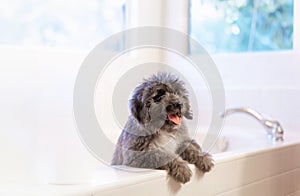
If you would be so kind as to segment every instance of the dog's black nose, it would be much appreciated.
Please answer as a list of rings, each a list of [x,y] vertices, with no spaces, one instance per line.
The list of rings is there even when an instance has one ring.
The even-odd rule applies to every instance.
[[[171,103],[166,107],[166,111],[169,112],[180,111],[182,107],[182,104],[178,103]]]
[[[183,104],[178,103],[174,103],[173,106],[173,107],[177,109],[181,109],[182,105]]]

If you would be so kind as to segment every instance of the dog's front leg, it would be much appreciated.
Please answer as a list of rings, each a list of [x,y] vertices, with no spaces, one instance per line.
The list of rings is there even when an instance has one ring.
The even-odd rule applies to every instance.
[[[183,160],[185,160],[192,164],[196,164],[194,165],[201,171],[206,172],[210,171],[213,166],[214,166],[212,157],[211,156],[209,153],[202,152],[201,148],[200,147],[197,143],[196,141],[192,140],[184,143],[182,146],[180,154]]]
[[[169,175],[176,181],[184,184],[185,183],[189,181],[192,175],[192,173],[188,165],[188,162],[184,160],[179,156],[177,156],[177,157],[171,160],[165,165],[158,168],[158,169],[162,169],[166,170]]]
[[[181,183],[185,183],[189,181],[192,175],[192,173],[188,165],[188,162],[182,159],[179,155],[163,150],[157,149],[148,151],[135,151],[129,150],[126,152],[125,165],[136,167],[147,168],[162,169],[166,170],[169,175],[177,181]]]

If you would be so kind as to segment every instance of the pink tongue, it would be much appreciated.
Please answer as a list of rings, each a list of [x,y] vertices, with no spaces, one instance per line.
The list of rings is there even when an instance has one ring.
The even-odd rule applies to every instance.
[[[182,118],[181,120],[181,116],[180,118],[179,116],[175,114],[171,115],[169,113],[168,118],[168,119],[177,125],[181,124]]]

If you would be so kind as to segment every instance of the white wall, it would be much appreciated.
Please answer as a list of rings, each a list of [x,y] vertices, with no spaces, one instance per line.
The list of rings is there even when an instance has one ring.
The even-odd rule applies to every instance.
[[[218,66],[223,79],[226,93],[226,107],[248,106],[268,115],[282,123],[282,124],[286,131],[297,130],[299,129],[299,124],[296,119],[300,117],[300,112],[296,109],[300,107],[300,76],[300,63],[299,54],[295,52],[280,52],[278,53],[253,53],[230,55],[221,55],[213,57]],[[239,118],[246,118],[243,116],[238,114],[235,117],[227,117],[227,126],[246,126],[241,124]],[[249,123],[256,123],[255,121],[249,118]]]
[[[46,182],[59,180],[60,176],[72,177],[69,182],[75,182],[85,177],[86,171],[99,164],[82,145],[77,134],[73,117],[72,100],[74,81],[78,70],[85,54],[76,52],[60,51],[56,49],[26,49],[10,47],[0,48],[1,53],[0,64],[0,84],[1,94],[0,101],[1,107],[0,116],[1,120],[0,129],[0,182],[14,182],[19,181],[28,182],[37,180]]]
[[[186,33],[188,33],[189,1],[177,0],[163,0],[165,1],[157,0],[126,0],[126,27],[131,28],[143,26],[162,26],[170,28]]]

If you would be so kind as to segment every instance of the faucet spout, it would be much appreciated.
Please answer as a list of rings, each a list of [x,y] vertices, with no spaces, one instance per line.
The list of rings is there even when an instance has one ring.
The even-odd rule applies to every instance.
[[[282,127],[278,121],[266,118],[265,116],[260,113],[254,110],[254,109],[242,107],[243,108],[236,108],[226,109],[221,115],[221,117],[226,117],[234,113],[244,113],[249,115],[253,117],[261,123],[265,128],[269,137],[273,140],[271,141],[283,141],[283,136],[284,132]]]

